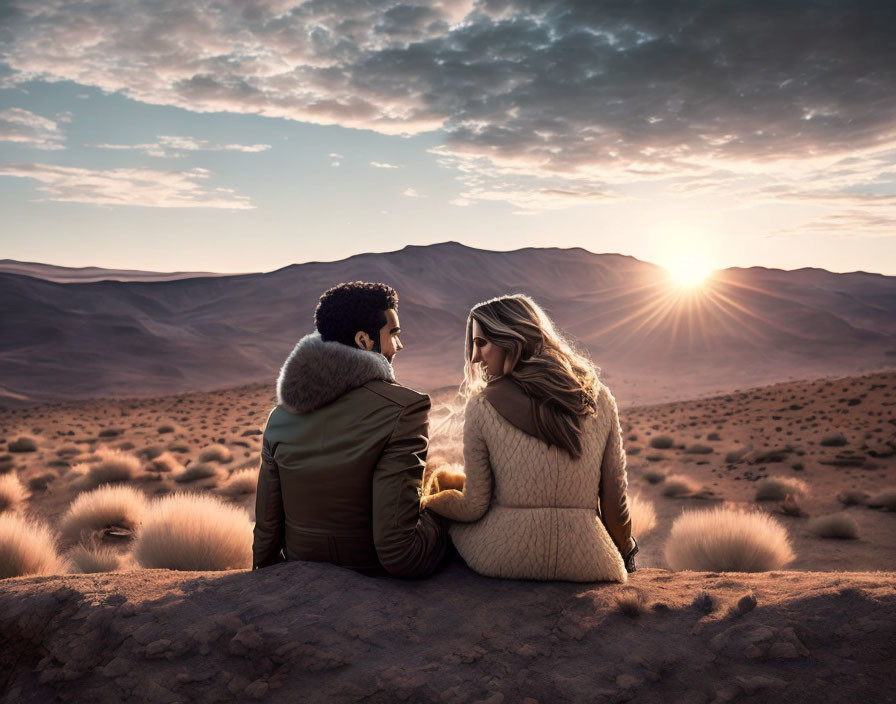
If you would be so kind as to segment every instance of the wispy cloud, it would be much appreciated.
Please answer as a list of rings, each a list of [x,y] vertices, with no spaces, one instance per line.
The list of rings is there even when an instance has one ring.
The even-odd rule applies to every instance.
[[[403,196],[414,198],[424,198],[428,196],[426,196],[417,192],[414,188],[408,186],[402,193]]]
[[[253,153],[265,151],[272,147],[268,144],[220,144],[197,138],[177,136],[159,136],[155,142],[129,145],[119,144],[100,144],[90,145],[98,148],[112,150],[140,151],[150,156],[175,158],[184,157],[186,152],[207,151],[231,151]]]
[[[10,108],[0,111],[0,141],[14,142],[25,146],[48,150],[58,150],[66,148],[62,143],[66,138],[59,128],[58,122],[67,122],[71,118],[66,114],[58,115],[56,121],[48,119],[22,108]]]
[[[401,168],[397,165],[384,162],[371,161],[370,164],[373,167],[383,169],[396,169]]]
[[[131,169],[95,170],[38,163],[0,164],[0,175],[33,179],[41,184],[38,188],[47,200],[102,205],[118,205],[163,208],[191,208],[248,209],[253,208],[248,198],[236,194],[229,188],[210,188],[204,183],[211,175],[206,169],[196,168],[185,171],[164,171],[148,169]]]
[[[648,0],[636,3],[539,2],[535,0],[446,0],[426,6],[386,2],[258,0],[250,9],[236,0],[213,6],[193,0],[135,0],[131,3],[34,3],[19,1],[5,17],[0,49],[17,78],[67,79],[148,102],[204,112],[224,110],[402,134],[442,130],[445,164],[487,161],[505,184],[464,182],[466,198],[486,200],[500,193],[531,193],[528,203],[557,203],[555,199],[540,200],[547,189],[592,194],[596,181],[613,187],[642,181],[704,187],[720,172],[751,196],[750,179],[787,177],[787,162],[823,157],[835,160],[859,152],[896,147],[896,5],[884,3],[869,5],[848,0],[721,8],[711,0]]]

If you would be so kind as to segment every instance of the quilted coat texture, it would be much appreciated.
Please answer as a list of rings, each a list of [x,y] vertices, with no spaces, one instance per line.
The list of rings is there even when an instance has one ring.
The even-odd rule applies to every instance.
[[[627,574],[622,556],[597,512],[602,477],[625,496],[627,482],[622,435],[616,402],[605,385],[601,384],[597,412],[585,420],[582,457],[575,460],[561,448],[548,446],[544,441],[513,426],[480,394],[469,399],[465,413],[464,440],[465,490],[449,490],[424,498],[426,507],[454,521],[450,529],[451,537],[462,557],[472,569],[486,576],[546,580],[627,582]]]

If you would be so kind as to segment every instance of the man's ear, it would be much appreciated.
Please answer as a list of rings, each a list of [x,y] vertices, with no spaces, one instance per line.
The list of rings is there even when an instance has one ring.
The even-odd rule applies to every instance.
[[[363,331],[358,331],[355,336],[354,340],[357,346],[362,349],[369,351],[373,348],[373,342],[367,333]]]

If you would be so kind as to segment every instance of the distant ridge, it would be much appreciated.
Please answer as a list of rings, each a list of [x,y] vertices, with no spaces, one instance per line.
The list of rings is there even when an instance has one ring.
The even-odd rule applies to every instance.
[[[838,274],[819,269],[730,268],[716,272],[700,291],[676,288],[663,268],[627,255],[591,253],[583,249],[531,248],[499,253],[449,242],[426,246],[412,245],[393,252],[357,254],[340,261],[293,264],[271,272],[238,275],[135,272],[150,279],[109,280],[109,271],[90,267],[79,270],[25,263],[32,275],[5,273],[2,265],[23,263],[0,261],[0,307],[5,327],[0,349],[0,392],[5,404],[114,396],[142,396],[227,388],[259,381],[273,382],[281,364],[299,337],[312,330],[315,304],[324,290],[342,281],[383,280],[398,289],[405,350],[396,358],[396,375],[402,383],[425,391],[458,385],[462,376],[465,322],[472,305],[502,294],[520,292],[532,295],[595,362],[620,403],[654,403],[801,378],[855,374],[894,366],[896,362],[896,277],[858,273]],[[32,276],[37,271],[102,275],[103,281],[56,282]]]
[[[168,281],[199,277],[217,277],[233,275],[208,272],[157,272],[123,269],[110,269],[92,266],[84,267],[70,267],[32,262],[26,262],[3,258],[0,262],[0,273],[9,273],[23,275],[59,283],[90,283],[108,280],[113,281]]]

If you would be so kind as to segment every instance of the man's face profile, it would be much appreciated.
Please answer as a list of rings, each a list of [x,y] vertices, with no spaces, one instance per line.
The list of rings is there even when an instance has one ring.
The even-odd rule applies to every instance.
[[[378,340],[372,340],[366,333],[359,331],[356,335],[356,343],[363,349],[380,352],[391,364],[396,353],[403,348],[399,336],[401,332],[398,315],[396,309],[386,309],[385,314],[386,322],[379,331]]]

